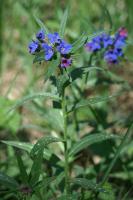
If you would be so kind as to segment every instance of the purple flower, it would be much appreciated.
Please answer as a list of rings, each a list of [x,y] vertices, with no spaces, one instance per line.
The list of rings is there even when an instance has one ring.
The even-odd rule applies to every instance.
[[[39,46],[39,45],[38,41],[34,41],[30,42],[28,46],[29,52],[29,53],[33,54],[38,50]]]
[[[98,43],[100,44],[102,39],[101,35],[99,35],[95,36],[92,40],[93,41],[91,42]]]
[[[106,47],[113,45],[113,41],[114,42],[112,37],[111,36],[106,34],[102,34],[101,38],[102,36],[102,40],[104,48],[108,48]]]
[[[61,67],[64,68],[69,67],[72,63],[72,58],[68,58],[62,57],[61,60]]]
[[[39,40],[43,40],[45,38],[45,34],[43,30],[41,30],[36,34],[36,38]]]
[[[118,31],[119,36],[125,38],[126,39],[128,35],[127,29],[123,27],[121,27]]]
[[[107,63],[111,64],[115,64],[118,63],[118,56],[117,52],[116,52],[112,49],[107,51],[106,50],[104,57],[104,58],[107,62]]]
[[[72,45],[67,43],[66,41],[62,40],[61,42],[57,47],[57,51],[61,53],[62,55],[69,54],[72,48]]]
[[[46,43],[43,43],[42,46],[43,50],[44,48],[45,54],[45,60],[47,61],[51,59],[54,54],[53,48]]]
[[[87,51],[95,52],[101,49],[101,45],[99,43],[95,42],[91,41],[93,42],[90,42],[86,43],[85,48]]]
[[[124,54],[121,48],[117,49],[114,49],[114,53],[119,57],[122,57]]]
[[[118,38],[117,38],[114,44],[114,47],[117,48],[121,48],[125,46],[126,44],[126,42],[124,38],[120,37]]]
[[[53,33],[50,33],[47,35],[49,40],[51,44],[59,44],[61,40],[59,35],[56,31],[55,33],[51,34]]]

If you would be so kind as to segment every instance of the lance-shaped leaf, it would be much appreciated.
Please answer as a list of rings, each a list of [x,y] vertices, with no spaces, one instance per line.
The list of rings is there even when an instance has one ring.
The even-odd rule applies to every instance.
[[[31,101],[38,98],[43,98],[44,99],[49,98],[59,101],[60,100],[59,96],[54,94],[41,92],[39,93],[31,94],[26,96],[19,100],[10,108],[8,112],[9,112],[14,109],[15,109],[20,106],[21,106],[29,101]]]
[[[40,28],[44,30],[47,35],[49,32],[48,28],[47,28],[41,20],[35,16],[34,17],[36,22],[40,27]]]
[[[14,179],[11,177],[10,177],[7,175],[1,172],[0,173],[0,183],[6,187],[11,189],[16,190],[18,189],[19,185],[15,180],[16,179]]]
[[[67,112],[69,113],[75,110],[76,109],[77,109],[87,106],[99,103],[106,101],[110,101],[109,100],[116,97],[120,95],[122,93],[118,93],[113,95],[108,96],[96,97],[87,99],[83,99],[75,104],[70,110],[70,111]]]
[[[49,136],[45,137],[47,136],[43,137],[37,141],[35,145],[33,147],[30,153],[31,157],[34,157],[38,152],[39,151],[41,150],[39,149],[45,149],[43,148],[47,147],[47,145],[51,144],[49,143],[59,142],[63,142],[63,139]]]
[[[69,10],[69,6],[68,6],[65,11],[62,18],[59,30],[59,34],[63,39],[64,36],[66,25],[68,17]]]
[[[51,183],[52,183],[56,180],[56,176],[51,176],[53,177],[47,177],[42,179],[44,180],[40,181],[33,186],[33,187],[37,187],[35,188],[39,189],[43,187],[43,189],[44,189],[51,185]]]
[[[44,151],[43,147],[42,149],[40,148],[37,153],[38,154],[34,155],[34,157],[32,166],[29,177],[29,182],[31,186],[34,186],[39,180],[40,175],[41,173],[41,169],[42,165],[40,164],[42,164],[43,156],[43,149]]]
[[[1,141],[4,143],[11,146],[24,150],[28,152],[29,154],[34,145],[29,143],[22,142],[16,141]],[[47,160],[49,160],[51,156],[51,152],[47,149],[44,149],[43,154],[44,158]]]
[[[65,75],[60,75],[57,80],[57,87],[59,95],[61,95],[63,90],[64,90],[64,88],[68,86],[70,83],[68,75],[64,74]]]
[[[97,186],[99,185],[93,182],[88,180],[89,179],[83,178],[75,178],[73,179],[72,179],[69,181],[75,185],[78,185],[85,189],[92,190],[99,192],[106,192],[105,189],[99,186]]]
[[[45,75],[45,81],[49,79],[54,73],[58,67],[60,63],[60,56],[58,56],[56,60],[52,60],[47,68],[47,71]]]
[[[84,35],[86,34],[82,34],[72,45],[72,53],[74,53],[79,49],[85,44],[87,40],[87,36]]]
[[[106,140],[113,139],[120,139],[121,137],[116,135],[110,134],[105,134],[98,133],[94,134],[91,134],[81,139],[79,140],[81,141],[79,141],[73,145],[74,146],[70,149],[69,156],[73,156],[77,153],[91,145],[95,143],[98,143]]]
[[[21,152],[16,152],[16,155],[19,168],[21,179],[24,184],[28,184],[28,175],[26,171],[26,168],[24,164],[20,154],[19,153]]]

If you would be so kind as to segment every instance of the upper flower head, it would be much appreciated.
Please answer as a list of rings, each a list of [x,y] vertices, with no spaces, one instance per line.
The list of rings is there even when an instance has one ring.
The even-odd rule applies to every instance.
[[[59,44],[61,40],[59,35],[56,31],[55,33],[51,34],[53,33],[50,33],[47,35],[49,40],[51,44]]]
[[[65,68],[71,65],[72,63],[72,58],[68,58],[62,57],[61,60],[61,67],[64,68]]]
[[[58,46],[57,45],[57,50],[63,55],[70,53],[71,49],[72,49],[72,45],[63,40],[62,40]]]
[[[36,34],[36,38],[39,40],[43,40],[45,38],[45,34],[43,30],[41,30]]]
[[[46,43],[43,43],[42,46],[43,50],[44,48],[45,54],[45,60],[47,61],[51,59],[54,54],[53,48]]]
[[[33,54],[34,53],[38,50],[39,46],[39,45],[38,41],[33,41],[31,42],[30,42],[28,46],[29,52],[29,53]]]

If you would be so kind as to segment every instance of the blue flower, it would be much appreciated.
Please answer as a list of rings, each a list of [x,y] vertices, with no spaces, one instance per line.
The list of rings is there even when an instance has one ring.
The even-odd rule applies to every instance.
[[[38,50],[39,46],[39,45],[38,41],[34,41],[30,42],[28,46],[29,52],[29,53],[33,54]]]
[[[93,42],[88,42],[85,46],[85,47],[87,51],[95,52],[101,49],[101,45],[97,42],[95,42],[91,41]]]
[[[96,36],[92,39],[93,44],[94,43],[99,43],[100,44],[102,39],[101,35],[98,35]]]
[[[118,49],[114,49],[114,51],[118,57],[122,57],[124,54],[121,48],[116,48]]]
[[[111,64],[115,64],[118,63],[118,56],[117,52],[112,49],[107,51],[106,50],[104,57],[104,58],[107,62],[107,63]]]
[[[72,45],[67,43],[66,41],[62,40],[58,46],[57,47],[57,51],[61,53],[62,55],[69,54],[72,48]]]
[[[61,67],[64,68],[69,67],[72,63],[72,58],[68,58],[62,57],[61,60]]]
[[[61,40],[61,39],[58,33],[56,31],[55,33],[51,34],[53,33],[49,33],[47,36],[51,44],[59,44]]]
[[[120,38],[117,38],[114,44],[114,47],[117,48],[121,48],[125,46],[126,44],[126,42],[124,38],[118,37]]]
[[[47,61],[51,59],[53,57],[54,53],[53,48],[46,43],[43,43],[42,46],[43,50],[44,48],[45,54],[45,60]]]
[[[104,48],[108,48],[106,47],[113,45],[114,40],[113,39],[110,35],[104,34],[102,34],[102,40]]]
[[[41,30],[36,34],[36,38],[39,40],[43,40],[45,38],[45,34],[43,30]]]

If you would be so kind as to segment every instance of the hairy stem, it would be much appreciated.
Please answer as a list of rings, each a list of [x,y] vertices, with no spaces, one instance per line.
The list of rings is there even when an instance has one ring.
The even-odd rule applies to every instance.
[[[62,98],[62,109],[63,113],[64,127],[64,149],[65,163],[65,167],[64,165],[65,171],[65,193],[66,195],[69,194],[70,189],[69,182],[69,170],[68,155],[68,146],[67,142],[68,144],[67,137],[67,109],[65,95],[65,91],[63,91]]]

